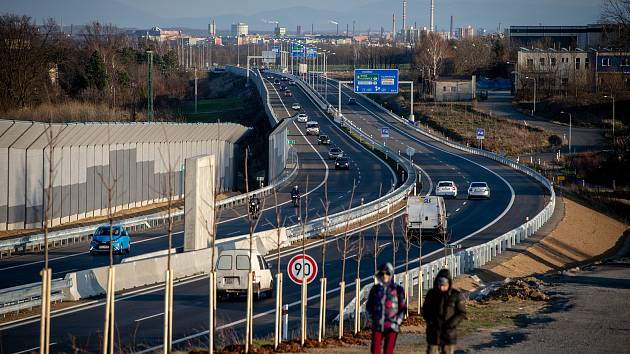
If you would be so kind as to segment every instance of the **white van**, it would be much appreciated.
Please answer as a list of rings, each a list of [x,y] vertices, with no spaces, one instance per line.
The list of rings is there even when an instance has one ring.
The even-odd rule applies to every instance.
[[[249,250],[245,249],[238,249],[236,250],[227,250],[221,251],[216,265],[217,275],[217,292],[220,297],[232,294],[239,295],[247,295],[247,284],[248,274],[250,267]],[[251,268],[254,275],[254,281],[253,292],[256,299],[260,299],[263,294],[269,297],[272,295],[273,285],[273,279],[270,268],[264,257],[254,250],[252,254]]]
[[[447,232],[447,214],[443,197],[433,196],[413,196],[408,198],[407,203],[406,214],[407,232],[411,238],[418,238],[422,235],[422,239],[441,238],[443,232]]]

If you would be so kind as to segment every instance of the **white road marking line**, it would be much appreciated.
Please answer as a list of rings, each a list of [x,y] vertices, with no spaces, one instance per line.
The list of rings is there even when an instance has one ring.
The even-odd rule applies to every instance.
[[[382,248],[387,246],[392,243],[390,242],[386,242],[388,243],[385,243],[379,246],[379,248]]]
[[[160,316],[163,316],[164,312],[163,312],[156,314],[141,318],[134,320],[134,322],[139,322],[148,319]]]
[[[65,273],[75,271],[79,269],[70,269],[66,270],[63,270],[51,273],[54,275],[54,274]]]
[[[34,347],[29,349],[17,352],[12,353],[14,354],[19,354],[31,352],[39,350],[40,347]],[[54,342],[49,344],[51,345],[50,346],[56,345],[58,343]]]
[[[353,255],[349,256],[345,258],[346,260],[356,257],[356,255]]]
[[[226,234],[227,235],[233,235],[240,232],[241,231],[237,230],[236,231]]]
[[[461,209],[459,208],[458,208],[454,211],[457,212]]]

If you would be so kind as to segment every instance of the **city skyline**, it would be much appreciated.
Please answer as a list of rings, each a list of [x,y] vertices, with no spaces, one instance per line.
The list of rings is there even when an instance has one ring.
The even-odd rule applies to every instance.
[[[339,4],[330,0],[325,0],[305,6],[284,0],[269,0],[263,6],[251,0],[217,4],[196,0],[184,0],[177,3],[159,0],[155,1],[139,0],[113,0],[105,2],[92,0],[64,0],[66,6],[60,7],[55,1],[31,0],[8,0],[0,8],[2,12],[28,15],[40,22],[46,17],[52,17],[65,24],[82,24],[94,21],[112,23],[121,27],[143,28],[155,26],[205,29],[211,19],[215,19],[218,30],[222,31],[230,29],[231,22],[248,22],[252,31],[273,31],[275,20],[291,30],[298,25],[310,29],[312,22],[317,32],[333,32],[337,29],[329,20],[334,20],[342,24],[356,22],[356,31],[378,31],[382,25],[388,29],[392,14],[402,19],[403,1],[356,0],[349,4]],[[600,1],[594,0],[559,0],[550,4],[544,0],[519,1],[515,0],[478,0],[474,2],[459,0],[436,0],[436,31],[447,31],[450,25],[450,16],[454,16],[456,28],[469,25],[495,31],[514,25],[580,25],[598,22]],[[407,1],[407,26],[429,26],[429,0]]]

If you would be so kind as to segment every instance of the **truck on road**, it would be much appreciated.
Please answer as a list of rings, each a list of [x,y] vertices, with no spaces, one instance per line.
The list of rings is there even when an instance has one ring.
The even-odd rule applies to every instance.
[[[433,240],[438,239],[447,233],[447,214],[444,199],[438,196],[410,196],[407,201],[406,212],[405,216],[407,228],[407,234],[410,239],[419,241],[420,239],[425,240]]]

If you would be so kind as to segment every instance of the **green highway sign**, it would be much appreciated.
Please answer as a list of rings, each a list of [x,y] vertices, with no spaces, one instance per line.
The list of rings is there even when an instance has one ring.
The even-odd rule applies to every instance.
[[[296,143],[296,141],[294,140],[288,140],[288,145],[295,145]]]

